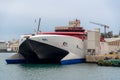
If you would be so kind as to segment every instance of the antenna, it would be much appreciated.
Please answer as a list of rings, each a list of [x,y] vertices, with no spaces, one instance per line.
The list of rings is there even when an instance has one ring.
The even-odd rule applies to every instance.
[[[40,26],[41,18],[39,18],[38,26],[37,31],[37,33],[42,32],[38,29],[40,29]]]

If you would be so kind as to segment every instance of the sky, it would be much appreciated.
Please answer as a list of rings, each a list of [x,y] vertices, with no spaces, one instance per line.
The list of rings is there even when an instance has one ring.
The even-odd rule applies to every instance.
[[[90,21],[107,25],[111,27],[106,31],[113,31],[114,34],[118,34],[120,30],[120,9],[119,11],[120,5],[120,0],[0,0],[0,41],[6,41],[14,39],[19,39],[21,34],[28,34],[35,33],[35,31],[36,31],[39,17],[41,18],[40,29],[43,33],[44,32],[54,31],[54,27],[57,26],[63,26],[68,25],[68,22],[72,20],[79,19],[81,22],[81,26],[86,29],[88,30],[92,30],[95,28],[100,28],[102,33],[103,31],[104,33],[104,28],[100,26],[96,25],[90,23]],[[37,21],[35,24],[35,20]]]

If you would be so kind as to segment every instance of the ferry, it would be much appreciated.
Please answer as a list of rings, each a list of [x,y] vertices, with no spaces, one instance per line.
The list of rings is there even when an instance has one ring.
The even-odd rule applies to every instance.
[[[87,34],[86,30],[82,27],[80,25],[80,20],[77,19],[73,21],[70,21],[68,26],[59,26],[55,27],[55,32],[38,32],[37,34],[29,35],[23,35],[20,40],[20,44],[18,54],[23,56],[21,61],[23,62],[31,63],[55,63],[66,64],[81,63],[85,62],[85,41],[87,38]],[[14,63],[14,59],[10,60],[11,59],[6,59],[7,63]],[[24,61],[23,61],[23,57],[24,57]]]

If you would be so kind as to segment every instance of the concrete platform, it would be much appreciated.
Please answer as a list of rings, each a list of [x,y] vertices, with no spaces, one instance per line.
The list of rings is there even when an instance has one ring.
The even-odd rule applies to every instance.
[[[98,55],[86,55],[86,62],[95,62],[95,63],[99,61],[100,60],[115,59],[120,59],[120,55],[116,54],[100,54]]]

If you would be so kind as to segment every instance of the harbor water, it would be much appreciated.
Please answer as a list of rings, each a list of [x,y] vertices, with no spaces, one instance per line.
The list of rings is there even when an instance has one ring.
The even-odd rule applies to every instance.
[[[79,64],[64,65],[56,64],[7,64],[5,61],[5,59],[9,57],[15,53],[0,53],[0,80],[120,80],[120,67],[111,67],[99,66],[96,64],[85,63]]]

